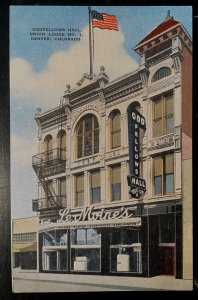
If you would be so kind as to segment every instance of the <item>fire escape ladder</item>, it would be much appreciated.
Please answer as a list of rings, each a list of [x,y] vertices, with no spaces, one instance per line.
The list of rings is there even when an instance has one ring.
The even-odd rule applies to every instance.
[[[51,184],[48,183],[47,178],[44,177],[42,171],[42,166],[38,166],[36,170],[36,173],[38,177],[39,181],[41,184],[47,196],[46,196],[49,202],[52,207],[57,208],[61,206],[61,200],[56,194]]]

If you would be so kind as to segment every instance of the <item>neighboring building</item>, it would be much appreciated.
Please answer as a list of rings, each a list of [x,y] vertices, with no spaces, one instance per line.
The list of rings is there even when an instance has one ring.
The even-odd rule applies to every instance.
[[[39,222],[37,217],[29,217],[31,218],[14,219],[12,222],[12,265],[14,268],[19,267],[22,269],[37,269],[37,244],[38,226]]]
[[[192,99],[192,40],[182,25],[168,15],[166,20],[142,40],[134,49],[140,55],[141,61],[138,69],[111,82],[102,66],[98,77],[85,74],[73,90],[68,85],[59,107],[43,113],[39,110],[35,117],[39,128],[39,153],[33,157],[33,167],[38,176],[39,182],[38,200],[33,200],[33,211],[37,211],[40,220],[39,229],[39,271],[56,272],[111,274],[148,277],[163,274],[192,279],[192,227],[191,140],[192,134],[191,121]],[[129,159],[129,140],[134,133],[128,130],[128,111],[135,107],[146,119],[146,131],[140,131],[140,177],[146,180],[146,193],[141,195],[139,199],[131,197],[126,177],[130,174]]]

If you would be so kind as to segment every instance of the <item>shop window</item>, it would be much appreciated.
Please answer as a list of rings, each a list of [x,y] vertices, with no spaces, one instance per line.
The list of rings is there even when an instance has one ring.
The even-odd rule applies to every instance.
[[[121,168],[120,166],[116,166],[111,168],[111,187],[112,197],[112,201],[121,200]]]
[[[43,234],[43,245],[42,249],[43,253],[43,262],[42,266],[43,270],[54,271],[56,271],[67,270],[68,266],[67,259],[67,230],[62,229],[59,229],[55,230],[45,231]]]
[[[92,115],[86,115],[86,116],[82,118],[79,122],[77,126],[77,133],[76,131],[77,137],[77,158],[80,158],[92,155],[99,152],[99,127],[98,122],[96,117]]]
[[[173,214],[163,214],[159,216],[160,220],[160,243],[175,243],[175,215]]]
[[[67,232],[64,230],[50,230],[52,231],[48,231],[44,232],[43,237],[43,246],[63,246],[67,245]]]
[[[43,270],[52,271],[63,271],[68,269],[67,264],[67,249],[62,250],[58,249],[54,250],[46,251],[43,252]]]
[[[88,271],[86,272],[93,271],[100,271],[101,267],[101,235],[99,231],[95,229],[78,229],[74,230],[71,230],[71,270],[76,271]]]
[[[91,200],[92,204],[100,203],[100,171],[96,171],[91,173]]]
[[[113,272],[120,272],[141,273],[142,271],[142,265],[141,244],[139,240],[139,230],[127,229],[112,229],[112,232],[110,234],[110,271]]]
[[[154,193],[155,195],[173,193],[174,191],[174,158],[173,154],[167,154],[162,156],[158,156],[154,158]]]
[[[110,123],[111,133],[111,149],[113,149],[117,148],[121,146],[121,121],[120,112],[117,110],[112,113],[111,114],[110,118],[111,124]]]
[[[156,98],[153,102],[154,107],[153,112],[154,115],[153,120],[153,136],[156,137],[173,132],[174,128],[174,105],[173,96],[171,93],[164,96],[161,95],[160,97]]]
[[[84,205],[84,174],[76,176],[76,202],[75,204],[77,208],[79,205],[79,207]]]
[[[101,234],[95,229],[91,229],[92,228],[88,229],[80,229],[72,230],[71,233],[71,241],[72,245],[86,245],[90,244],[92,245],[97,244],[95,245],[100,245],[101,241]]]

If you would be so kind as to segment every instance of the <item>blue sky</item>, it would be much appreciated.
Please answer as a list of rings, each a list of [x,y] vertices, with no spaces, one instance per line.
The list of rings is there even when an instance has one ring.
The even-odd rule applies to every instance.
[[[67,83],[75,84],[85,72],[89,72],[88,39],[88,10],[86,6],[79,7],[71,6],[10,6],[10,42],[11,112],[11,179],[12,217],[17,218],[33,215],[31,208],[31,200],[37,197],[37,180],[31,166],[31,156],[37,153],[37,126],[34,118],[37,107],[41,107],[43,111],[58,106]],[[153,6],[140,7],[100,6],[91,8],[111,15],[116,15],[120,32],[95,29],[95,65],[94,72],[98,72],[100,65],[104,65],[111,80],[137,68],[139,59],[133,48],[142,39],[157,26],[165,20],[167,14],[167,10],[171,10],[171,16],[182,23],[191,36],[192,34],[192,10],[190,6]],[[37,41],[29,39],[32,28],[66,28],[79,28],[83,35],[80,42],[62,41]]]

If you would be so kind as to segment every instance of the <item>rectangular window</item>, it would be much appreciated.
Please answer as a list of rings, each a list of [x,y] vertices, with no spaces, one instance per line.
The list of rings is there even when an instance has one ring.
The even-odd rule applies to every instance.
[[[112,167],[111,172],[111,177],[112,193],[112,201],[121,200],[121,167],[119,166],[115,166],[117,167]]]
[[[76,204],[75,202],[76,206],[76,207],[81,206],[85,205],[84,204],[84,174],[83,174],[81,175],[76,176]]]
[[[163,194],[174,193],[174,158],[173,154],[170,153],[162,156],[158,156],[154,158],[154,194],[157,195]]]
[[[60,181],[60,189],[59,193],[61,205],[64,207],[66,207],[66,178],[64,177],[65,178],[61,178]]]
[[[13,243],[23,243],[32,242],[36,242],[36,233],[21,233],[17,234],[14,234],[13,237]]]
[[[96,171],[91,173],[91,200],[93,204],[98,203],[100,203],[100,171]]]
[[[162,95],[153,101],[153,136],[156,137],[170,133],[174,131],[174,105],[173,94],[169,93],[165,95]]]

